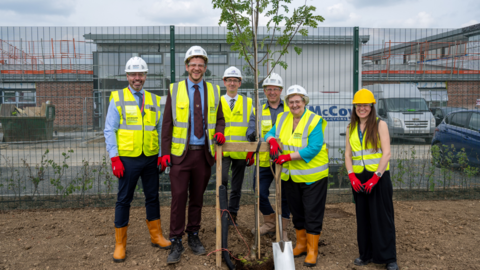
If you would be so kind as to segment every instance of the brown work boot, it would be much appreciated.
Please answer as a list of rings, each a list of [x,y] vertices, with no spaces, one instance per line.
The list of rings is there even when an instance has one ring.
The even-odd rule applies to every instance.
[[[165,239],[162,233],[161,225],[161,221],[162,220],[159,219],[151,221],[146,220],[147,225],[150,233],[152,246],[161,248],[162,249],[170,249],[171,245],[170,241]]]
[[[287,230],[290,223],[290,219],[287,219],[282,217],[282,231],[283,241],[290,241],[288,237],[288,233]]]
[[[122,262],[124,262],[126,258],[126,250],[127,236],[127,232],[128,224],[127,226],[120,228],[115,228],[115,239],[116,241],[115,248],[113,256],[113,261],[117,263]]]
[[[276,231],[276,215],[277,214],[273,213],[269,215],[264,215],[264,223],[260,228],[260,235],[270,234],[268,235],[273,236],[274,236]],[[255,234],[255,228],[251,230],[252,234]]]
[[[307,236],[307,255],[304,262],[304,266],[311,267],[316,266],[316,264],[318,253],[318,247],[319,239],[321,234],[317,235],[310,234],[306,234]]]
[[[300,230],[296,230],[296,245],[294,249],[293,248],[293,253],[294,257],[299,257],[307,254],[307,243],[306,230],[304,229]]]

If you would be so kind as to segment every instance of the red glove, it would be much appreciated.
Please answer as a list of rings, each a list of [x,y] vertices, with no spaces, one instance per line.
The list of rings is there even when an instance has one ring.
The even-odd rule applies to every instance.
[[[247,162],[246,166],[250,166],[254,164],[254,153],[256,152],[248,152],[246,158],[246,162]]]
[[[163,163],[161,166],[162,157],[160,155],[157,160],[157,166],[158,168],[161,164],[160,170],[159,171],[160,174],[162,172],[167,168],[163,166]]]
[[[281,165],[286,162],[291,161],[291,155],[289,154],[285,155],[281,155],[274,161],[278,164]]]
[[[164,170],[168,167],[170,166],[170,167],[172,166],[171,162],[170,155],[165,155],[161,157],[161,165],[163,170]]]
[[[380,178],[375,174],[363,185],[365,188],[365,192],[368,194],[370,194],[373,188],[378,182]]]
[[[214,140],[217,145],[223,145],[225,142],[225,138],[223,134],[219,132],[216,132],[214,136]]]
[[[353,188],[355,192],[359,193],[364,191],[364,187],[361,183],[359,179],[356,177],[355,173],[349,173],[348,176],[350,180],[352,187]]]
[[[279,156],[279,152],[280,148],[275,138],[272,137],[268,142],[269,142],[270,146],[270,158],[275,161]]]
[[[114,175],[118,178],[119,178],[123,177],[124,172],[124,168],[123,164],[118,156],[115,157],[111,158],[112,164],[112,170]]]

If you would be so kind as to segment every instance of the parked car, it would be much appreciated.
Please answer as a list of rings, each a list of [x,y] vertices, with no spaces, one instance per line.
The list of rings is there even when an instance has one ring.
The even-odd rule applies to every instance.
[[[438,126],[441,123],[445,116],[452,112],[466,110],[468,109],[457,107],[438,107],[436,108],[430,108],[430,110],[434,116],[435,118],[436,125],[434,126]]]
[[[387,123],[391,139],[400,138],[423,138],[427,144],[431,143],[435,127],[435,119],[429,109],[425,100],[422,96],[416,85],[412,84],[375,84],[366,88],[372,91],[377,101],[375,105],[379,118]]]
[[[470,165],[473,166],[480,166],[480,110],[464,110],[449,113],[435,130],[434,136],[432,142],[432,146],[439,146],[440,152],[436,159],[432,152],[432,156],[436,165],[441,166],[445,161],[445,159],[448,155],[448,151],[453,151],[454,156],[464,148]],[[453,163],[457,163],[457,159],[453,159]]]

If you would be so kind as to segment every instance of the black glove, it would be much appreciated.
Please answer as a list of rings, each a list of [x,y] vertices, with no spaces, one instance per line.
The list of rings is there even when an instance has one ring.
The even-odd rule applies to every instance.
[[[251,142],[255,142],[256,140],[256,133],[255,131],[248,136],[248,140]]]

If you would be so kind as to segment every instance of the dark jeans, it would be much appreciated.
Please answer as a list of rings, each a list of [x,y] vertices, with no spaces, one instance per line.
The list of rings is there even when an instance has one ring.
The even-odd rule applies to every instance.
[[[260,210],[263,215],[269,215],[275,212],[272,207],[269,200],[269,188],[271,184],[274,179],[274,176],[271,171],[270,167],[260,167],[260,171],[259,174],[260,180],[259,184],[260,188]],[[282,217],[289,219],[290,217],[290,212],[287,201],[286,189],[285,185],[285,181],[281,181],[282,195]],[[256,186],[256,172],[254,172],[254,181],[253,185],[254,191]]]
[[[123,177],[119,178],[119,182],[116,206],[115,207],[115,227],[119,228],[127,226],[129,221],[129,213],[130,207],[139,177],[141,177],[145,197],[146,217],[149,221],[160,219],[159,196],[159,176],[157,166],[157,155],[147,157],[143,153],[138,157],[120,157],[121,160],[125,169]]]
[[[291,180],[291,178],[287,181],[283,181],[288,190],[287,195],[290,209],[292,213],[292,221],[296,230],[300,230],[305,229],[308,234],[318,235],[322,231],[327,192],[327,186],[328,178],[325,177],[309,185],[302,183],[296,183]]]
[[[246,163],[246,159],[233,159],[229,157],[222,157],[222,185],[228,188],[228,182],[229,178],[228,173],[231,165],[232,170],[231,187],[229,204],[228,211],[236,215],[239,209],[241,194],[241,190],[244,178]]]

